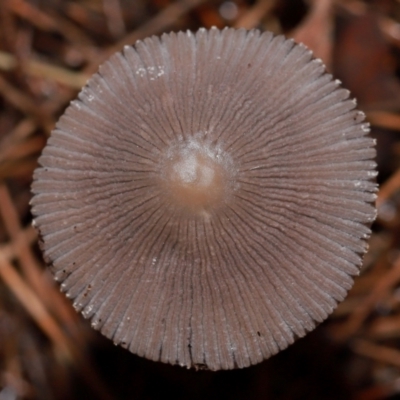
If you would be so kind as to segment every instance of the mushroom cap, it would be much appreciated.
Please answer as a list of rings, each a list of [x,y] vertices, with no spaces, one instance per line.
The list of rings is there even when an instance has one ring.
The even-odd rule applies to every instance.
[[[41,238],[44,255],[63,291],[73,300],[74,307],[108,338],[142,357],[173,364],[214,370],[240,368],[258,363],[283,349],[324,320],[344,297],[358,274],[375,214],[376,172],[374,140],[368,137],[369,127],[344,88],[327,73],[323,64],[305,47],[270,32],[227,29],[172,33],[145,39],[112,56],[89,81],[58,122],[39,161],[41,166],[34,173],[32,209]]]

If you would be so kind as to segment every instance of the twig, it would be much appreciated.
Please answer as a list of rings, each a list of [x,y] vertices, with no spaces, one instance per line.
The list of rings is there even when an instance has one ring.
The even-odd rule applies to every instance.
[[[272,9],[275,6],[276,0],[258,0],[255,5],[251,7],[249,11],[248,11],[233,25],[237,28],[241,28],[250,29],[257,27],[261,21]]]
[[[373,125],[382,128],[394,130],[400,130],[400,115],[394,113],[382,111],[371,111],[367,113],[368,121]]]
[[[66,69],[35,60],[27,60],[22,67],[28,75],[33,75],[38,77],[52,80],[75,89],[80,89],[87,81],[89,74],[73,72]],[[11,54],[0,51],[0,69],[4,71],[11,71],[19,66],[18,60]]]
[[[381,345],[379,345],[369,341],[361,339],[356,339],[352,344],[352,348],[355,353],[371,359],[398,367],[400,367],[400,351],[396,349],[391,348]]]
[[[373,287],[371,292],[355,309],[346,323],[341,327],[340,332],[337,333],[337,338],[344,340],[355,334],[355,333],[362,325],[370,313],[375,304],[388,293],[390,289],[394,287],[400,280],[400,257],[398,257],[389,271],[378,279]]]
[[[41,151],[44,146],[46,141],[43,136],[37,136],[29,139],[23,142],[18,143],[4,147],[4,150],[0,151],[0,164],[6,160],[15,160],[32,155]]]
[[[380,16],[379,21],[379,25],[382,32],[389,41],[394,45],[398,47],[400,47],[400,24],[396,21],[391,18],[383,16]]]
[[[399,315],[395,314],[397,315],[375,318],[368,330],[368,336],[381,339],[398,338],[400,337],[400,320]],[[399,302],[399,299],[396,300]]]
[[[23,247],[25,242],[31,245],[37,240],[37,232],[32,226],[28,226],[28,227],[20,231],[16,237],[15,240],[8,244],[0,245],[0,252],[4,258],[6,258],[9,262],[16,258],[21,251],[21,246]]]
[[[0,142],[0,147],[4,148],[7,146],[25,139],[31,135],[36,129],[36,125],[33,119],[28,117],[22,120],[10,131],[8,135],[3,138]]]
[[[106,18],[108,29],[111,34],[114,38],[118,38],[125,34],[126,28],[125,30],[125,25],[122,14],[121,6],[119,0],[103,0],[103,6],[104,14]]]
[[[0,276],[15,296],[29,313],[38,325],[54,344],[59,356],[68,363],[73,363],[83,371],[83,376],[97,395],[99,399],[108,400],[113,398],[108,392],[103,383],[94,376],[93,371],[80,348],[66,336],[44,306],[36,294],[28,286],[5,257],[0,252]]]
[[[66,336],[48,310],[48,308],[55,308],[65,321],[69,320],[67,326],[71,326],[71,314],[62,311],[67,309],[58,294],[54,290],[54,286],[48,284],[46,279],[40,274],[37,264],[26,240],[26,236],[20,234],[21,230],[15,208],[5,185],[0,183],[0,212],[7,230],[14,244],[19,243],[13,248],[21,264],[22,269],[32,282],[34,290],[33,291],[16,271],[3,253],[0,253],[0,276],[43,331],[54,343],[62,358],[77,365],[84,373],[84,377],[101,399],[111,399],[101,382],[95,382],[93,371],[81,350],[82,344],[78,336],[73,341]],[[35,292],[40,293],[40,299]]]
[[[40,268],[36,262],[29,247],[28,243],[21,242],[21,238],[20,234],[21,230],[18,214],[14,206],[10,195],[7,188],[4,183],[0,183],[0,216],[2,217],[6,230],[12,241],[20,241],[20,255],[23,271],[29,282],[33,285],[37,292],[43,291],[43,282],[41,277]]]
[[[398,190],[400,190],[400,169],[399,169],[382,185],[381,185],[380,189],[376,203],[376,205],[378,209],[378,217],[379,215],[379,208]]]
[[[166,30],[176,22],[180,18],[192,9],[209,0],[177,0],[157,14],[156,16],[149,20],[139,27],[125,36],[107,49],[88,67],[86,71],[93,73],[101,63],[111,56],[114,53],[121,50],[126,45],[132,45],[138,40],[148,36],[153,35]]]
[[[51,116],[44,114],[42,110],[27,94],[20,90],[16,88],[9,83],[0,75],[0,94],[11,104],[16,108],[29,115],[33,116],[39,125],[41,125],[45,131],[50,131],[54,125],[54,121],[53,121]]]
[[[53,31],[58,32],[64,36],[68,40],[79,48],[86,48],[94,45],[93,41],[86,35],[84,31],[59,15],[50,15],[34,6],[34,5],[23,0],[6,0],[9,8],[18,16],[29,21],[34,26],[46,31]]]
[[[0,181],[5,179],[12,178],[26,178],[27,176],[31,176],[34,170],[38,166],[36,157],[33,159],[29,159],[21,161],[13,162],[15,161],[2,163],[0,166]]]
[[[363,2],[364,1],[356,0],[336,0],[335,5],[346,12],[354,16],[361,16],[365,14],[368,10],[368,5]]]
[[[315,56],[322,59],[329,70],[331,69],[333,25],[332,20],[332,0],[313,0],[311,11],[302,24],[291,33],[291,35],[296,42],[302,43],[307,46],[313,51]]]
[[[72,361],[71,353],[69,348],[68,341],[56,322],[53,319],[37,296],[24,281],[5,257],[0,252],[0,276],[15,296],[29,313],[42,330],[53,342],[58,348],[63,357],[68,360]]]
[[[70,327],[76,323],[77,315],[69,306],[67,307],[65,301],[52,283],[42,273],[40,267],[36,261],[28,242],[23,240],[27,238],[19,233],[22,231],[17,212],[13,204],[7,188],[4,184],[0,184],[0,214],[3,219],[6,230],[11,238],[13,243],[19,243],[14,248],[15,253],[17,254],[23,271],[28,280],[35,292],[40,294],[46,305],[61,321],[65,326]],[[79,337],[75,339],[79,341]]]

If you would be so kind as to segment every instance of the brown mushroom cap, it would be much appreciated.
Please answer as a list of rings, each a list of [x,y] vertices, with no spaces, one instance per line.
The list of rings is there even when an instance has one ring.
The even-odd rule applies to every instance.
[[[47,144],[34,175],[32,209],[43,243],[44,253],[61,288],[97,330],[139,356],[183,366],[204,366],[213,370],[244,367],[257,363],[280,351],[325,319],[345,296],[360,268],[374,218],[375,182],[374,141],[367,136],[369,130],[349,93],[325,71],[324,65],[303,46],[267,32],[226,29],[199,30],[196,34],[179,32],[148,38],[124,49],[102,65],[60,119]]]

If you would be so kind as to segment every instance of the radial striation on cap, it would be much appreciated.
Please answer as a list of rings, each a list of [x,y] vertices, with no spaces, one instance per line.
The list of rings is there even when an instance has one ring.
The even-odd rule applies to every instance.
[[[303,46],[267,32],[226,29],[200,30],[196,33],[180,32],[145,39],[125,48],[102,65],[59,120],[43,152],[34,175],[32,207],[35,225],[40,233],[44,255],[61,287],[74,305],[102,334],[134,353],[147,358],[183,366],[215,370],[245,367],[260,362],[283,349],[324,320],[345,296],[360,268],[375,214],[376,173],[374,141],[368,137],[369,127],[344,88],[327,73],[323,64]]]

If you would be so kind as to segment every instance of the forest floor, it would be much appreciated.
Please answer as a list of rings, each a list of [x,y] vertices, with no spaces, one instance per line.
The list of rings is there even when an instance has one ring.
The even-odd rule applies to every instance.
[[[400,398],[400,1],[392,0],[129,0],[0,0],[0,400],[25,399],[165,399],[336,399],[371,400]],[[41,257],[29,205],[32,176],[38,157],[59,117],[100,63],[124,46],[151,35],[210,26],[256,28],[286,35],[309,46],[358,101],[358,107],[365,112],[371,125],[371,135],[377,139],[377,158],[380,189],[377,201],[378,215],[362,270],[347,298],[324,323],[307,336],[276,356],[256,366],[241,370],[215,372],[186,370],[145,360],[117,347],[90,328],[90,324],[77,314],[54,282]]]

